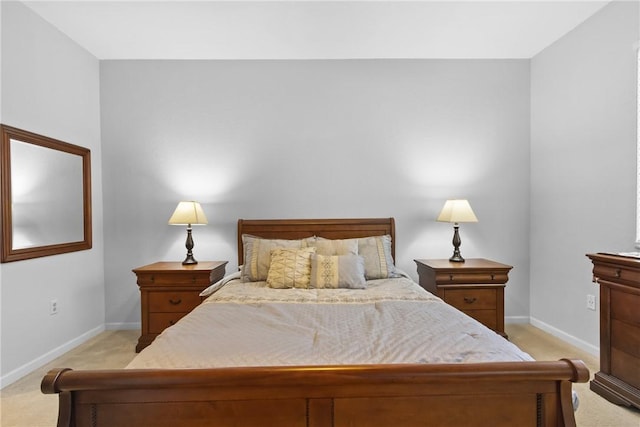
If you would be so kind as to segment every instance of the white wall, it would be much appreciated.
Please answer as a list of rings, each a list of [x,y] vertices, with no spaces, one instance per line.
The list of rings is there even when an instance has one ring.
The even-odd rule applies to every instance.
[[[598,286],[591,282],[591,264],[584,254],[601,251],[633,251],[636,217],[636,53],[632,46],[640,39],[638,2],[614,2],[533,59],[531,65],[531,285],[531,314],[533,323],[594,352],[599,348],[599,312],[586,310],[586,294],[598,295]]]
[[[102,179],[99,112],[99,63],[96,59],[23,5],[16,2],[1,2],[2,59],[1,86],[2,123],[89,148],[92,156],[93,228],[93,249],[61,255],[1,264],[1,374],[2,386],[9,383],[104,328],[104,286],[102,196]],[[58,300],[59,314],[49,316],[49,301],[54,298]]]
[[[528,316],[529,148],[529,61],[403,60],[349,60],[335,61],[101,61],[101,101],[104,180],[106,315],[108,327],[136,326],[139,321],[139,294],[131,268],[162,260],[183,260],[186,229],[166,224],[178,200],[193,199],[201,201],[211,223],[194,229],[195,257],[200,260],[229,259],[228,272],[237,266],[236,225],[237,218],[395,217],[397,226],[397,264],[417,278],[414,258],[451,257],[452,225],[434,221],[446,198],[468,198],[481,222],[461,225],[462,256],[492,258],[514,266],[506,297],[506,316]]]
[[[201,200],[211,223],[194,231],[196,259],[230,259],[229,271],[236,266],[236,218],[394,216],[397,221],[397,264],[416,277],[413,258],[449,257],[452,226],[433,221],[446,198],[468,197],[481,222],[461,225],[463,256],[491,258],[514,266],[506,293],[506,312],[508,319],[528,318],[530,305],[534,322],[591,349],[598,344],[597,313],[584,310],[586,293],[596,293],[585,252],[632,249],[635,217],[635,53],[630,47],[638,38],[638,3],[614,3],[531,61],[419,60],[287,61],[98,61],[21,4],[2,1],[1,122],[88,147],[92,150],[94,245],[93,250],[1,265],[2,382],[6,383],[34,365],[103,328],[105,314],[108,327],[136,327],[139,323],[139,294],[131,268],[159,260],[181,260],[184,256],[185,229],[166,225],[178,200]],[[57,316],[48,315],[49,300],[56,297],[61,309]]]

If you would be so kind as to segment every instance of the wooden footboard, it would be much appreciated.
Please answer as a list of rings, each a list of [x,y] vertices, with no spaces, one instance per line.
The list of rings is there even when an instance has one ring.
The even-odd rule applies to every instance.
[[[570,382],[587,382],[590,373],[582,361],[563,360],[555,362],[515,362],[471,364],[323,366],[299,367],[230,368],[187,370],[127,370],[75,371],[67,369],[52,370],[43,379],[41,387],[45,394],[59,393],[59,427],[140,426],[174,427],[223,426],[334,427],[347,426],[383,427],[440,426],[575,426]]]

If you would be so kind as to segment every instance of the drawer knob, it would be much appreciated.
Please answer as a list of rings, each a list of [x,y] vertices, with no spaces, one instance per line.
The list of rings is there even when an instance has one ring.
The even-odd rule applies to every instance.
[[[192,283],[196,283],[196,278],[194,275],[192,278]]]
[[[618,278],[622,277],[621,276],[621,269],[619,268],[617,269],[616,269],[615,273],[615,277]]]
[[[453,281],[454,280],[454,276],[455,275],[451,274],[449,276],[450,281]]]
[[[150,278],[151,282],[153,283],[155,281],[155,277],[152,275]]]
[[[491,274],[491,281],[494,281],[495,279],[495,275],[493,274]]]
[[[178,305],[182,302],[180,298],[176,299],[178,300],[172,299],[170,299],[169,302],[173,305]]]
[[[478,298],[472,297],[464,297],[464,302],[468,304],[470,304],[474,303],[477,299]]]

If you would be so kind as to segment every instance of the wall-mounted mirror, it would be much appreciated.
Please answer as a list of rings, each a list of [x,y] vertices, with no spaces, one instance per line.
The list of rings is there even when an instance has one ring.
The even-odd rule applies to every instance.
[[[0,124],[1,135],[0,152],[2,241],[0,262],[8,262],[88,249],[92,246],[90,150],[85,148]]]

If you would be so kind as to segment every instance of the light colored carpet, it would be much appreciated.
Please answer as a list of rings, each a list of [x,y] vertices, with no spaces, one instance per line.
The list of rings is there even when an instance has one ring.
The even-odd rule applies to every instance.
[[[57,415],[57,396],[41,394],[39,387],[42,378],[48,370],[54,367],[70,367],[74,369],[102,369],[123,368],[135,355],[134,349],[139,333],[138,331],[106,331],[75,349],[2,390],[0,394],[0,418],[2,427],[50,427],[56,425]],[[598,359],[530,325],[511,324],[506,327],[509,339],[538,360],[557,360],[563,358],[573,358],[582,359],[588,366],[592,376],[598,369]],[[640,411],[612,404],[591,391],[587,383],[574,385],[582,402],[576,414],[577,425],[581,427],[640,427]]]
[[[57,425],[58,399],[57,395],[45,395],[40,392],[40,383],[45,374],[52,368],[67,367],[74,369],[111,369],[124,368],[135,356],[135,346],[140,331],[130,330],[106,331],[91,339],[48,364],[6,387],[0,391],[0,426],[5,427],[52,427]]]
[[[565,342],[530,325],[514,324],[508,324],[505,328],[510,340],[537,360],[558,360],[563,358],[582,359],[589,369],[591,378],[599,369],[599,358],[570,345]],[[580,405],[576,413],[576,422],[579,427],[640,427],[640,412],[632,408],[612,404],[589,389],[589,383],[582,383],[572,386],[578,394],[580,401]]]

